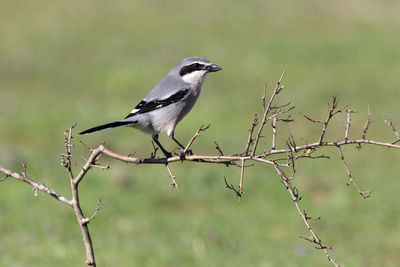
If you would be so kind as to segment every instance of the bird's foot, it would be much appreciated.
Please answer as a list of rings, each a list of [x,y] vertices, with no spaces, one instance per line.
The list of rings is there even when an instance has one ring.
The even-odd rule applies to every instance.
[[[187,150],[185,154],[185,152],[184,149],[180,149],[179,158],[180,156],[181,161],[183,161],[185,159],[186,155],[193,155],[192,150]]]
[[[173,157],[172,153],[168,152],[169,151],[165,151],[164,154],[166,158],[170,158]]]

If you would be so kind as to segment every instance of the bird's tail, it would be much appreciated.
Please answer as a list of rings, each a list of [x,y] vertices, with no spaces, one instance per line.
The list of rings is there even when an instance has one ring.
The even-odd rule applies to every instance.
[[[115,121],[117,122],[108,123],[91,128],[86,130],[79,133],[80,135],[85,134],[86,134],[98,131],[109,128],[113,128],[122,126],[130,124],[131,124],[135,123],[131,121]]]

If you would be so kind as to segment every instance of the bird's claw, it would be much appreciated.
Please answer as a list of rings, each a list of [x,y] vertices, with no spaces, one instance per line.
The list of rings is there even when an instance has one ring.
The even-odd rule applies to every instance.
[[[172,153],[168,152],[164,152],[164,154],[166,158],[170,158],[173,157]]]
[[[179,158],[183,161],[185,159],[186,155],[193,155],[193,154],[192,150],[187,150],[186,153],[184,149],[180,149],[179,156]]]
[[[184,160],[186,155],[185,156],[185,152],[184,149],[180,149],[179,156],[179,157],[182,162]]]

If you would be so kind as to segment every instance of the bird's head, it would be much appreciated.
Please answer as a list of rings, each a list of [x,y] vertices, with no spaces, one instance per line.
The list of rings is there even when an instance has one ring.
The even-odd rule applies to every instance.
[[[178,75],[187,83],[195,84],[202,83],[208,73],[213,72],[220,71],[221,67],[215,64],[213,64],[208,60],[202,57],[189,57],[182,60],[174,67],[173,71],[177,72],[177,76]]]

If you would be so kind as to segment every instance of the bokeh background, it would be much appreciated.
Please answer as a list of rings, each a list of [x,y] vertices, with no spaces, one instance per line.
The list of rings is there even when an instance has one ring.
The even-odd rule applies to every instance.
[[[374,122],[367,137],[392,142],[395,134],[383,123],[383,117],[392,118],[395,126],[400,127],[399,108],[400,90],[400,1],[385,1],[315,1],[146,1],[46,1],[1,0],[0,5],[0,163],[20,171],[22,160],[27,160],[29,176],[69,196],[69,182],[65,171],[60,165],[60,154],[64,150],[63,131],[75,121],[79,130],[124,117],[181,58],[194,55],[203,56],[222,66],[223,71],[209,76],[205,82],[201,97],[193,110],[177,127],[176,136],[185,143],[200,125],[210,123],[211,127],[192,145],[196,154],[216,154],[213,141],[217,141],[225,153],[241,152],[244,148],[253,114],[260,111],[260,99],[265,83],[274,84],[285,66],[288,66],[284,92],[278,98],[281,103],[291,101],[297,107],[293,113],[296,123],[278,128],[281,145],[286,138],[288,126],[299,144],[314,140],[319,136],[320,126],[310,124],[298,112],[303,112],[316,119],[324,119],[332,95],[338,95],[340,105],[350,104],[355,111],[350,137],[360,137],[370,104]],[[98,266],[330,266],[324,254],[297,236],[308,234],[286,191],[272,168],[261,165],[246,169],[245,195],[239,205],[231,192],[225,189],[223,177],[237,185],[239,177],[239,168],[185,162],[171,165],[181,189],[179,193],[172,189],[164,166],[129,165],[103,157],[102,162],[111,165],[112,171],[92,170],[79,188],[84,211],[90,216],[101,197],[104,205],[98,217],[90,225]],[[331,156],[331,160],[311,160],[302,162],[295,182],[304,198],[301,203],[311,215],[323,218],[312,226],[326,244],[333,245],[332,256],[343,266],[398,266],[400,259],[399,150],[363,146],[359,152],[354,146],[343,149],[354,177],[362,189],[374,190],[371,198],[363,200],[352,186],[346,186],[347,177],[335,149],[324,149],[319,153]],[[0,266],[84,266],[85,255],[79,228],[71,209],[40,193],[37,198],[29,186],[8,178],[0,184]],[[125,155],[135,150],[138,156],[147,156],[152,151],[151,138],[138,131],[124,128],[75,138],[76,172],[89,153],[78,141],[94,146],[105,140],[108,147]],[[330,124],[328,138],[333,141],[343,138],[344,113]],[[268,127],[260,146],[270,147],[270,135]],[[163,134],[161,140],[170,150],[176,146]]]

